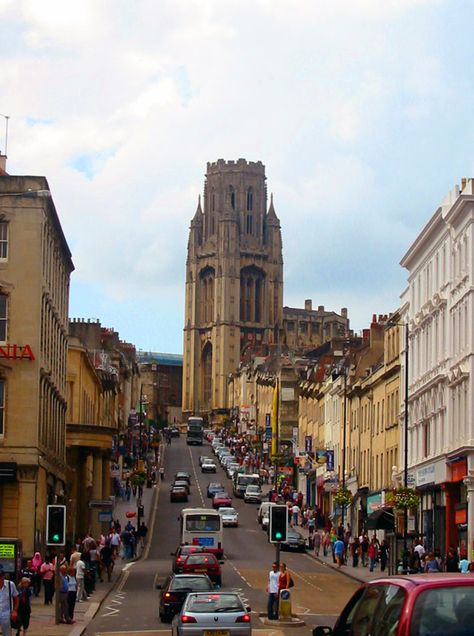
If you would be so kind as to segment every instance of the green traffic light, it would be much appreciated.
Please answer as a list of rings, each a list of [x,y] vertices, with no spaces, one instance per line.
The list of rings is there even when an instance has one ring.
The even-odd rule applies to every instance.
[[[276,539],[278,539],[278,540],[282,538],[282,536],[281,532],[276,532],[275,535]]]
[[[54,542],[58,542],[60,537],[59,538],[59,533],[58,535],[57,533],[53,535],[53,540]]]

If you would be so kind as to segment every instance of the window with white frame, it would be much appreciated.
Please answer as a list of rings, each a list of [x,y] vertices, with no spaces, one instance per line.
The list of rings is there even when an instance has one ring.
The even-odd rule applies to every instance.
[[[0,221],[0,261],[4,261],[8,259],[8,236],[9,226],[8,222]]]
[[[8,298],[6,294],[0,293],[0,342],[6,342],[7,338],[7,331],[8,309]]]

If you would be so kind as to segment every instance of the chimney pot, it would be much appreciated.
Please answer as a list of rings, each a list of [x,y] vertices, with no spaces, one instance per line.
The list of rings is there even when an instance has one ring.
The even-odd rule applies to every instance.
[[[305,310],[307,311],[311,311],[312,309],[312,300],[310,299],[306,299],[305,302]]]

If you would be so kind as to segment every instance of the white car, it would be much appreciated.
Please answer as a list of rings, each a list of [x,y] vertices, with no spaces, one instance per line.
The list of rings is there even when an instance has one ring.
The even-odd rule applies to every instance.
[[[206,460],[201,464],[201,469],[202,473],[216,473],[217,469],[216,463],[212,460]]]
[[[231,526],[236,527],[238,526],[238,513],[234,508],[230,507],[220,507],[219,512],[222,518],[223,527],[227,527]]]
[[[244,499],[245,503],[261,503],[263,494],[260,485],[247,485],[244,495]]]

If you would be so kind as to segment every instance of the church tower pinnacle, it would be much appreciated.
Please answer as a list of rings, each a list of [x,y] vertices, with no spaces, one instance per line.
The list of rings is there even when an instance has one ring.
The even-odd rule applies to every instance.
[[[261,347],[276,343],[282,325],[283,307],[283,265],[280,223],[274,210],[272,197],[268,211],[265,168],[261,162],[249,162],[244,159],[230,161],[220,160],[208,163],[204,188],[203,207],[199,198],[197,210],[191,222],[186,269],[186,286],[183,375],[183,412],[207,414],[212,418],[228,410],[227,397],[227,381],[229,374],[238,368],[242,352],[249,347]]]

